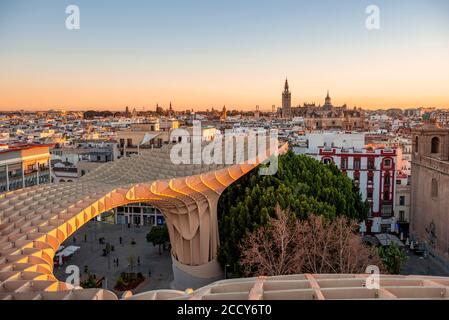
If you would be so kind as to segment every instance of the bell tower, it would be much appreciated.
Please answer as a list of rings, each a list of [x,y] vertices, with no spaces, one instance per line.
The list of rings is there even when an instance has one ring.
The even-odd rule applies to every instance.
[[[291,102],[291,93],[289,90],[289,88],[288,79],[286,79],[284,87],[284,90],[282,94],[282,117],[285,118],[290,118],[292,117]]]

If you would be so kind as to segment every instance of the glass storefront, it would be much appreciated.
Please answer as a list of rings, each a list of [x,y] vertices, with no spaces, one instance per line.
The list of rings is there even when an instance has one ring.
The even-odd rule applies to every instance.
[[[149,204],[145,203],[135,203],[120,207],[119,207],[114,210],[116,217],[116,224],[127,224],[147,226],[151,226],[162,225],[165,223],[165,219],[160,211],[154,207]]]

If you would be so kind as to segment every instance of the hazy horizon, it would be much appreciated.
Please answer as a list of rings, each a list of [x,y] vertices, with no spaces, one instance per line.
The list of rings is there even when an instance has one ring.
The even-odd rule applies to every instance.
[[[0,109],[0,112],[10,113],[15,112],[47,112],[51,111],[62,112],[77,112],[96,111],[101,112],[105,111],[116,112],[125,112],[126,106],[114,109],[105,107],[77,108],[51,108],[53,107],[45,108],[4,108]],[[401,109],[401,110],[422,108],[426,109],[449,110],[449,107],[420,106],[404,107],[365,108],[361,106],[357,106],[357,109],[361,108],[364,110],[371,111],[384,110]],[[213,108],[217,111],[221,111],[224,106],[214,106],[194,108],[172,106],[175,112],[182,112],[194,109],[194,112],[204,112]],[[225,106],[228,112],[233,110],[238,111],[249,112],[256,111],[256,106],[244,108],[228,106]],[[156,106],[152,107],[136,108],[136,112],[156,112]],[[259,112],[272,112],[271,107],[265,107],[259,106]],[[159,106],[166,110],[168,109],[169,105],[159,105]],[[134,108],[133,106],[128,106],[131,113]],[[346,106],[350,109],[352,109],[356,106]],[[276,105],[276,109],[280,106]],[[338,107],[341,105],[335,105]],[[291,107],[297,107],[296,105]]]
[[[449,0],[374,1],[360,0],[335,1],[329,0],[312,1],[282,0],[212,1],[208,0],[186,1],[99,0],[53,1],[0,0],[0,111],[65,109],[75,111],[98,110],[123,111],[127,106],[138,111],[155,109],[156,103],[167,109],[171,100],[174,110],[193,110],[219,109],[254,110],[258,104],[261,111],[270,111],[272,105],[280,106],[284,80],[288,77],[294,106],[305,103],[323,104],[328,89],[334,105],[347,104],[348,108],[378,109],[430,107],[449,109]],[[66,30],[66,7],[72,4],[80,6],[81,30]],[[370,30],[365,28],[366,6],[376,4],[380,9],[380,30]]]

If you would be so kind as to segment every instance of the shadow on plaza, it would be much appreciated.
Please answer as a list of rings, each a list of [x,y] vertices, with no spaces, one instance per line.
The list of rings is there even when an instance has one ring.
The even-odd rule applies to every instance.
[[[64,246],[77,246],[81,248],[67,261],[60,267],[55,267],[54,274],[61,281],[66,281],[69,274],[65,272],[68,265],[75,265],[79,268],[82,279],[86,277],[85,271],[86,265],[89,273],[94,275],[98,280],[104,277],[103,287],[115,292],[120,296],[121,292],[114,289],[118,278],[122,272],[130,272],[141,273],[146,279],[132,292],[137,293],[157,289],[169,289],[173,280],[172,263],[169,251],[163,251],[161,256],[158,248],[147,242],[146,236],[151,227],[146,226],[138,226],[116,225],[102,222],[92,221],[82,227],[63,243]],[[103,250],[107,242],[115,249],[107,256],[103,256]],[[128,265],[130,256],[134,262],[132,268]],[[100,243],[100,238],[104,238],[104,242]],[[122,244],[119,243],[122,237]],[[118,267],[116,262],[118,258]]]

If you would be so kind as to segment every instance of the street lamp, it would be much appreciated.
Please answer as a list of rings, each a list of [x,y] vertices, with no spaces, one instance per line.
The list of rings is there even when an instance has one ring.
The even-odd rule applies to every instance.
[[[227,279],[227,268],[231,266],[228,264],[226,264],[224,269],[225,273],[225,279]]]

